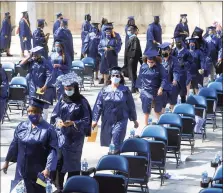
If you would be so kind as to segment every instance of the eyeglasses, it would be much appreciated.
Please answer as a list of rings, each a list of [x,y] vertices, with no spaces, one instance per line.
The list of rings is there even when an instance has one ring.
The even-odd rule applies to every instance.
[[[111,77],[115,77],[120,78],[120,75],[111,75]]]

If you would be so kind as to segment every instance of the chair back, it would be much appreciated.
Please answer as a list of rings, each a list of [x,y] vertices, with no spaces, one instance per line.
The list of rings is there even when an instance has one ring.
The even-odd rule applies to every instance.
[[[212,88],[216,90],[218,92],[222,93],[223,91],[223,86],[221,82],[211,82],[210,84],[209,82],[208,88]]]
[[[83,61],[79,61],[81,60],[77,61],[73,61],[72,64],[72,68],[80,68],[84,69],[84,65]]]
[[[223,178],[223,165],[221,165],[216,169],[213,179],[213,181],[220,180],[224,179]]]
[[[180,116],[180,115],[172,113],[165,113],[167,114],[163,114],[161,115],[157,124],[159,125],[163,125],[168,124],[172,126],[173,127],[177,127],[181,129],[182,127],[182,120]]]
[[[177,106],[176,104],[173,110],[173,113],[180,114],[184,115],[185,116],[193,117],[194,119],[195,115],[195,111],[193,106],[189,104],[178,104]]]
[[[187,103],[197,107],[201,107],[207,109],[207,102],[205,97],[204,96],[194,95],[190,95],[187,99]]]
[[[85,193],[99,193],[99,187],[98,183],[94,178],[87,176],[73,176],[68,179],[64,187],[63,192],[64,193],[70,193],[74,192]]]
[[[27,88],[27,81],[25,77],[16,77],[12,78],[12,79],[10,83],[10,86],[17,85],[22,86],[26,88]]]
[[[1,65],[2,63],[2,68],[6,70],[13,70],[14,73],[15,69],[15,64],[12,62],[2,62]]]
[[[217,100],[217,93],[215,89],[213,88],[202,88],[199,92],[198,96],[199,94],[199,96],[203,96],[207,99],[212,99]]]
[[[145,127],[141,135],[141,138],[157,138],[155,139],[159,140],[163,141],[167,143],[167,131],[164,127],[157,125],[149,125]]]
[[[87,66],[91,66],[95,67],[95,63],[93,58],[89,57],[86,57],[82,59],[82,63],[83,61],[85,68]]]
[[[204,188],[206,189],[202,189],[199,193],[221,193],[224,191],[222,189],[216,188]]]

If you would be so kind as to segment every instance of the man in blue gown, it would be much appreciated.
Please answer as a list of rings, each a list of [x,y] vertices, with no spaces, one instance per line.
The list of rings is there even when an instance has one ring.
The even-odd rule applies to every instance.
[[[31,44],[32,34],[30,26],[29,16],[27,11],[23,12],[21,13],[23,13],[23,17],[21,19],[19,23],[19,33],[21,49],[21,56],[24,57],[24,51],[26,50],[30,50],[32,46]]]
[[[85,20],[83,24],[82,24],[81,39],[82,43],[81,52],[81,59],[85,57],[84,56],[82,53],[84,42],[87,35],[90,31],[91,30],[91,26],[90,22],[91,20],[91,16],[90,14],[86,14],[85,16]]]
[[[58,147],[57,136],[54,128],[42,118],[41,114],[44,106],[47,102],[36,98],[32,98],[32,102],[28,109],[28,116],[29,120],[21,122],[16,128],[14,134],[13,140],[10,145],[5,161],[3,168],[4,173],[6,173],[9,166],[9,162],[16,162],[17,164],[15,178],[12,182],[11,187],[12,189],[19,181],[24,180],[27,193],[45,193],[45,188],[36,183],[38,173],[42,173],[45,178],[50,177],[50,172],[56,170],[57,160],[57,151]]]
[[[9,57],[13,56],[10,54],[11,38],[13,27],[11,25],[11,17],[9,12],[6,12],[5,15],[5,17],[3,21],[2,22],[2,27],[0,31],[0,57],[2,52],[6,52],[7,56]]]
[[[3,120],[6,109],[8,94],[8,90],[9,86],[8,83],[8,79],[6,73],[2,67],[1,63],[0,66],[0,126],[2,121]]]
[[[45,25],[45,20],[43,19],[39,19],[37,20],[38,24],[38,28],[34,31],[33,36],[33,47],[39,46],[43,47],[42,52],[43,53],[41,53],[44,58],[45,56],[45,59],[48,59],[48,47],[47,43],[48,45],[49,35],[51,34],[47,33],[46,36],[43,31],[43,29]]]
[[[162,29],[160,23],[159,25],[160,20],[159,16],[154,16],[154,22],[150,24],[149,25],[147,31],[146,37],[147,41],[146,46],[144,53],[146,53],[146,52],[154,50],[158,51],[158,44],[161,44],[162,42]]]
[[[63,14],[60,12],[56,14],[57,18],[57,19],[54,24],[53,27],[53,34],[54,34],[56,30],[60,27],[61,21],[63,18]]]

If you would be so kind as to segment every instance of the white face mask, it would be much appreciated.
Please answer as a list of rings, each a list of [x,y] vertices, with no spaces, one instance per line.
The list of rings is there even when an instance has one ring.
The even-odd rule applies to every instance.
[[[184,23],[188,20],[186,18],[182,18],[182,22]]]
[[[113,77],[111,77],[111,82],[114,84],[118,84],[120,82],[121,78]]]
[[[68,96],[72,96],[74,93],[74,89],[72,90],[65,90],[65,94]]]

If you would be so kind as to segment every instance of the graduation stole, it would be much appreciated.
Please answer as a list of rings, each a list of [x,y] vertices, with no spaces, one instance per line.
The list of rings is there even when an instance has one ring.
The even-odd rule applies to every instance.
[[[25,22],[29,28],[31,34],[32,36],[32,34],[29,23],[28,22],[25,18],[22,18]]]

